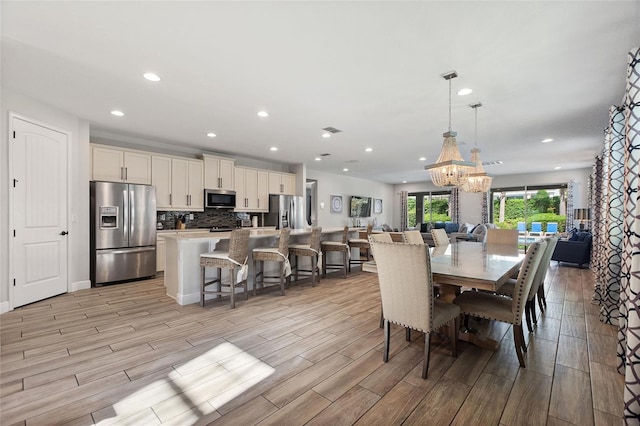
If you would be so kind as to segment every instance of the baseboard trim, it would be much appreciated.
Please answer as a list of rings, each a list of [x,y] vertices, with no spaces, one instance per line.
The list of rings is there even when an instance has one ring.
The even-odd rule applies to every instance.
[[[89,280],[83,280],[85,281],[74,282],[76,283],[71,283],[70,290],[70,292],[73,292],[85,289],[87,289],[91,288],[91,281]]]
[[[10,306],[8,301],[3,301],[5,302],[0,302],[0,314],[2,314],[11,311]]]

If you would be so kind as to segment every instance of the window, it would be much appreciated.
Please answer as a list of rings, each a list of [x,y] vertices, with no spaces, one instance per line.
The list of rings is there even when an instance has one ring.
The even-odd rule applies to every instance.
[[[441,191],[439,192],[428,192],[410,193],[407,200],[408,204],[407,210],[408,214],[407,222],[409,227],[415,227],[417,223],[432,223],[438,221],[450,221],[449,208],[449,202],[450,192]]]
[[[567,185],[562,183],[557,185],[512,187],[492,189],[491,194],[492,205],[491,214],[491,221],[501,228],[508,229],[517,229],[518,222],[526,222],[526,230],[531,230],[531,222],[542,222],[542,230],[546,229],[546,224],[553,221],[558,223],[559,232],[565,232],[566,212],[566,197]]]

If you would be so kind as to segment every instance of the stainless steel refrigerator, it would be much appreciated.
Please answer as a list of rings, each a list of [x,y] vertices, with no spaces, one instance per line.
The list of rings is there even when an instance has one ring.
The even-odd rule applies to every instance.
[[[276,229],[286,228],[297,229],[304,229],[307,225],[304,216],[304,202],[303,197],[299,196],[283,195],[269,195],[269,212],[266,216],[265,221],[265,226],[276,226]]]
[[[156,275],[156,193],[155,186],[95,181],[90,183],[90,203],[91,217],[90,221],[91,281],[93,286],[111,282],[124,281]]]

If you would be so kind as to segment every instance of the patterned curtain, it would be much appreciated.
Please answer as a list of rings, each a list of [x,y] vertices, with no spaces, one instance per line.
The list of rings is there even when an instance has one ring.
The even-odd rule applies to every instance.
[[[640,305],[640,202],[639,198],[640,174],[640,47],[629,53],[628,62],[627,85],[625,95],[625,139],[624,162],[625,166],[624,175],[623,250],[621,272],[621,318],[619,331],[620,345],[618,349],[622,356],[620,370],[624,370],[625,378],[625,386],[624,399],[625,403],[624,414],[627,421],[637,421],[640,416],[640,319],[639,311]]]
[[[610,107],[610,126],[609,149],[603,153],[608,164],[607,187],[606,212],[604,244],[606,268],[604,280],[605,291],[599,319],[606,324],[617,324],[619,314],[620,292],[620,273],[622,257],[623,215],[624,193],[623,187],[624,181],[624,110],[619,107]]]
[[[594,304],[603,305],[606,294],[606,287],[604,284],[606,281],[606,259],[604,247],[605,233],[603,230],[607,228],[605,223],[606,215],[606,206],[604,202],[606,195],[604,180],[603,158],[600,154],[595,160],[592,175],[593,182],[591,200],[592,198],[592,223],[592,251],[590,267],[594,274],[595,281],[594,294],[592,299]],[[605,138],[605,145],[609,145],[608,144]],[[607,133],[608,129],[604,131]]]
[[[488,199],[490,192],[486,192],[482,194],[481,205],[481,223],[485,224],[489,223]]]
[[[408,191],[400,191],[400,230],[403,231],[407,230],[408,226]]]
[[[460,188],[454,187],[451,191],[451,195],[449,201],[449,205],[451,220],[454,223],[460,223],[460,204],[459,200]]]
[[[610,112],[610,125],[605,131],[603,154],[596,158],[591,179],[591,199],[593,210],[593,252],[591,269],[593,270],[596,282],[593,300],[601,306],[600,320],[609,324],[618,324],[618,371],[625,376],[624,401],[624,415],[626,423],[637,424],[640,412],[640,196],[640,47],[628,53],[627,84],[622,107],[611,107]]]
[[[575,183],[572,179],[568,183],[567,188],[566,201],[567,205],[565,230],[568,231],[573,228],[574,218],[573,213],[574,207],[573,209],[574,202],[573,204],[575,188]]]

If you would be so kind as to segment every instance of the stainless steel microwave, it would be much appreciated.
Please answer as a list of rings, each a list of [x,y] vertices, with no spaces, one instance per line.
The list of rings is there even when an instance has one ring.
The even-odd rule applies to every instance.
[[[223,208],[232,209],[236,207],[236,192],[229,190],[215,190],[205,189],[204,193],[205,199],[205,208]]]

